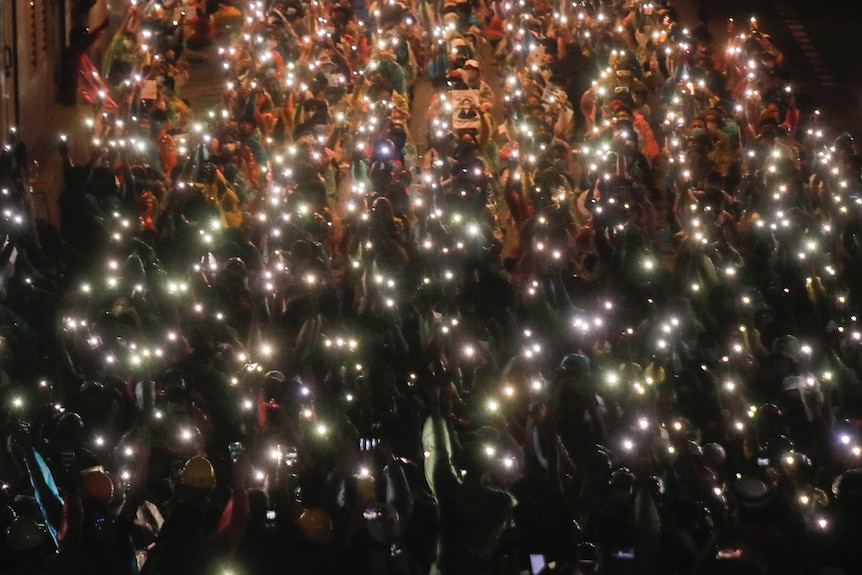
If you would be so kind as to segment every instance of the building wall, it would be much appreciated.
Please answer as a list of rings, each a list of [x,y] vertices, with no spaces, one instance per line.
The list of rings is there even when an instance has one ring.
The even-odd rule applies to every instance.
[[[0,138],[5,145],[7,133],[17,124],[17,91],[15,81],[15,76],[17,69],[16,51],[17,47],[15,32],[17,25],[15,18],[15,6],[13,1],[0,1],[0,53],[2,51],[0,71]]]
[[[92,112],[85,106],[64,106],[58,103],[58,81],[63,60],[63,51],[68,42],[68,32],[74,25],[98,26],[108,14],[106,0],[99,0],[85,16],[73,22],[70,13],[73,0],[0,0],[7,5],[14,4],[17,89],[7,84],[7,91],[17,97],[17,115],[19,136],[27,146],[33,165],[31,184],[36,194],[34,201],[38,216],[59,224],[59,212],[56,199],[63,186],[61,160],[56,146],[60,134],[66,134],[72,144],[73,156],[82,161],[88,156],[89,136],[84,121]]]
[[[84,120],[93,113],[87,106],[64,106],[58,103],[58,80],[70,29],[77,24],[96,28],[111,13],[112,27],[93,48],[91,56],[98,66],[104,45],[118,23],[106,0],[98,0],[88,13],[74,22],[71,17],[71,8],[74,0],[0,0],[0,141],[5,145],[10,128],[16,128],[18,136],[27,146],[30,159],[34,162],[31,183],[36,194],[34,201],[38,216],[60,224],[56,198],[63,186],[61,161],[56,146],[60,134],[66,134],[72,146],[73,156],[83,162],[89,153],[89,135]],[[128,6],[128,0],[111,0],[119,11]]]
[[[60,42],[58,2],[50,0],[14,0],[16,9],[17,35],[18,113],[22,135],[28,143],[32,140],[34,145],[42,143],[52,123],[44,114],[45,104],[53,102],[56,96],[55,79],[55,72],[59,63]]]

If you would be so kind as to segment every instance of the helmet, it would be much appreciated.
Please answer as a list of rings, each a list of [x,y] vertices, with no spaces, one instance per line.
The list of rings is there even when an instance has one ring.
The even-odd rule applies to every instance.
[[[286,381],[285,375],[280,371],[273,370],[266,373],[264,377],[263,386],[263,397],[264,401],[279,400]]]
[[[708,540],[714,531],[715,526],[713,518],[709,509],[699,502],[689,499],[681,499],[666,507],[668,523],[674,524],[702,545]]]
[[[794,451],[794,445],[791,439],[784,435],[779,435],[770,438],[766,444],[766,450],[769,458],[772,460],[778,461],[784,456]]]
[[[570,377],[576,377],[590,374],[591,370],[590,365],[590,360],[586,355],[575,353],[571,353],[563,357],[558,367],[558,372],[562,375]]]
[[[845,132],[842,134],[833,141],[833,146],[849,153],[854,154],[856,153],[855,144],[855,140],[849,133]]]
[[[60,445],[66,447],[77,447],[83,442],[84,426],[83,418],[76,413],[67,411],[63,413],[57,418],[55,427],[53,431],[53,436]]]
[[[113,497],[113,482],[106,472],[100,468],[94,468],[96,469],[86,470],[81,473],[80,495],[82,500],[93,499],[109,503]]]
[[[608,473],[608,475],[613,468],[612,454],[607,449],[601,446],[596,446],[596,450],[588,455],[589,457],[589,461],[588,466],[591,471],[599,473]]]
[[[792,360],[795,364],[799,364],[801,351],[800,345],[798,340],[796,337],[789,335],[781,335],[774,340],[772,347],[772,354],[784,356]]]
[[[388,504],[378,504],[367,507],[363,513],[367,530],[373,539],[382,543],[391,543],[396,539],[401,530],[401,526],[399,514],[395,508]]]
[[[181,473],[181,480],[182,484],[190,487],[202,489],[212,489],[215,485],[215,472],[213,467],[209,460],[203,456],[194,456],[186,462]]]
[[[172,370],[168,370],[159,378],[158,383],[159,391],[180,390],[185,390],[187,387],[186,381],[178,371]]]
[[[749,475],[745,475],[731,482],[729,497],[742,507],[740,508],[751,510],[764,508],[769,504],[772,494],[769,486],[761,480],[756,477]]]
[[[770,403],[762,405],[757,409],[755,423],[762,443],[768,442],[771,438],[784,435],[786,432],[786,428],[783,411],[777,405]]]
[[[663,367],[652,362],[650,362],[647,366],[644,371],[644,376],[648,382],[660,383],[664,382],[666,376],[665,371]]]
[[[708,465],[713,468],[720,468],[724,463],[726,459],[726,453],[724,448],[720,444],[712,442],[714,443],[707,443],[702,449]]]
[[[296,521],[297,525],[301,528],[309,540],[316,543],[327,543],[331,541],[333,528],[332,523],[328,515],[323,511],[316,508],[305,510]]]
[[[835,479],[832,485],[832,491],[839,505],[841,505],[849,509],[858,509],[860,502],[862,502],[862,469],[852,469],[844,472]]]
[[[47,534],[47,530],[44,525],[39,523],[28,517],[17,517],[6,530],[7,544],[10,549],[14,551],[25,551],[34,549],[38,547],[45,541]]]
[[[0,526],[7,526],[11,524],[18,516],[14,509],[10,506],[6,505],[7,506],[0,507]]]
[[[635,475],[627,468],[623,467],[614,471],[611,475],[609,482],[609,487],[623,492],[632,493],[635,485]]]
[[[224,265],[222,272],[225,276],[230,276],[238,278],[244,277],[248,275],[247,267],[245,263],[241,258],[235,257],[230,257]]]

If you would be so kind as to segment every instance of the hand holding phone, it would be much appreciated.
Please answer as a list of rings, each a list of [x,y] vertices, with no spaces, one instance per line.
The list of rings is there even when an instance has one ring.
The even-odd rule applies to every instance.
[[[530,566],[532,575],[538,575],[547,567],[545,556],[540,554],[531,554],[529,557],[530,562]]]
[[[233,442],[228,445],[228,448],[232,462],[235,464],[243,451],[243,446],[241,442]]]
[[[280,456],[280,460],[285,462],[284,463],[289,466],[292,465],[297,461],[298,457],[298,451],[296,447],[283,444],[278,444],[277,449]]]

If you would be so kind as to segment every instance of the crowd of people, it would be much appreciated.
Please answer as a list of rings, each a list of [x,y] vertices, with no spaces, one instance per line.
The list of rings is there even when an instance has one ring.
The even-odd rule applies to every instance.
[[[99,30],[72,29],[74,76],[66,79],[91,131],[90,157],[75,158],[64,135],[59,140],[65,175],[59,228],[34,217],[24,144],[13,136],[0,159],[3,245],[0,249],[0,424],[6,441],[0,458],[0,573],[227,574],[325,573],[398,574],[858,574],[862,528],[862,292],[862,161],[851,136],[828,137],[819,113],[799,111],[782,52],[752,17],[742,25],[687,22],[664,0],[254,0],[240,5],[225,1],[135,0],[99,62],[89,59]],[[184,99],[190,61],[218,58],[224,86],[214,106]]]

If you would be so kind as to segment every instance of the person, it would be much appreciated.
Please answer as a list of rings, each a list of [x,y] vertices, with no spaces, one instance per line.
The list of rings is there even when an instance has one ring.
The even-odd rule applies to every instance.
[[[435,412],[430,415],[423,428],[423,449],[430,454],[426,458],[426,477],[433,494],[437,498],[441,524],[437,560],[432,572],[449,573],[488,573],[502,536],[510,522],[516,502],[510,494],[487,485],[488,461],[487,447],[477,441],[464,446],[458,461],[453,460],[452,439],[443,414],[445,398],[440,399],[441,389],[436,389]],[[464,470],[459,473],[455,465]]]
[[[212,3],[201,0],[196,0],[193,4],[194,12],[194,16],[188,19],[186,23],[189,29],[186,35],[186,46],[191,50],[202,50],[212,43],[216,33],[213,14],[210,10]]]
[[[84,27],[76,27],[69,32],[69,45],[64,51],[64,61],[63,72],[60,77],[59,99],[64,105],[71,106],[76,104],[79,98],[88,103],[93,104],[100,100],[108,111],[117,111],[117,104],[106,94],[107,90],[88,54],[90,48],[110,25],[110,21],[106,18],[97,28],[90,30]]]
[[[479,90],[480,103],[483,107],[483,112],[490,112],[490,106],[493,105],[493,94],[489,86],[481,77],[480,66],[478,61],[474,59],[470,59],[465,62],[462,70],[462,78],[468,89]]]
[[[245,485],[245,476],[242,466],[246,464],[241,461],[230,497],[219,518],[208,496],[216,486],[215,471],[209,460],[201,456],[195,456],[184,464],[180,473],[180,484],[156,543],[150,551],[142,575],[197,572],[208,573],[236,553],[248,521],[249,501]]]

